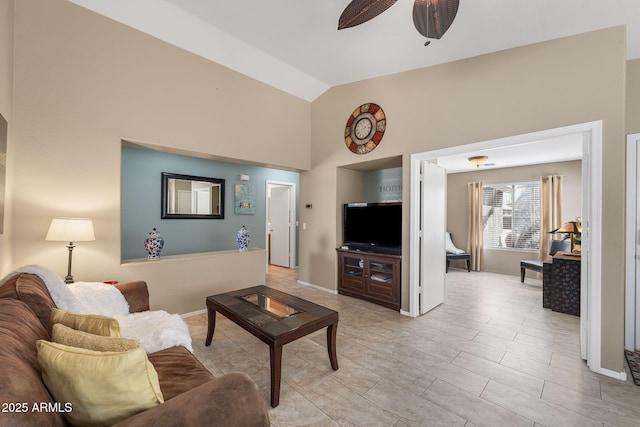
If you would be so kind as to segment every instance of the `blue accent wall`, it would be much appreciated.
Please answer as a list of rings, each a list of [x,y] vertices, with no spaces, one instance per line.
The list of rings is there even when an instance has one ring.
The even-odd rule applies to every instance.
[[[381,202],[402,201],[402,167],[386,169],[368,172],[364,174],[364,201],[368,203]]]
[[[243,224],[251,233],[250,248],[266,248],[265,238],[266,230],[266,180],[294,183],[299,193],[299,173],[217,161],[166,153],[158,151],[122,145],[121,180],[121,259],[147,258],[147,254],[144,245],[144,240],[154,227],[161,233],[165,241],[162,255],[174,255],[237,249],[236,235]],[[225,179],[225,219],[161,219],[161,172],[165,172]],[[234,213],[234,185],[241,184],[252,184],[256,209],[254,215],[238,215]],[[251,176],[249,181],[240,181],[240,174]],[[298,193],[295,200],[299,200]]]

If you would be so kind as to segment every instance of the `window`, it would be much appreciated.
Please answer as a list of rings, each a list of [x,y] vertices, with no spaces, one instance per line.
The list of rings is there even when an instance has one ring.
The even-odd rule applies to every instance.
[[[540,210],[541,205],[540,194],[540,182],[524,182],[512,184],[495,184],[483,186],[483,243],[485,247],[496,248],[528,249],[537,250],[540,246]]]

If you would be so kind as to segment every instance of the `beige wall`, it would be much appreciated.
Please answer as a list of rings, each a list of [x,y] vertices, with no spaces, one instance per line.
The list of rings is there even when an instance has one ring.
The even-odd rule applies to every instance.
[[[189,255],[180,255],[165,257],[153,262],[152,269],[145,260],[139,261],[127,261],[121,266],[120,275],[123,280],[137,280],[144,279],[152,288],[149,296],[151,308],[163,308],[183,313],[197,310],[203,308],[205,296],[211,295],[252,286],[264,284],[265,278],[265,263],[266,253],[265,249],[252,249],[243,252],[233,251],[222,251]],[[197,272],[208,272],[209,276],[208,280],[201,280]],[[178,309],[184,307],[183,312]]]
[[[411,188],[409,180],[411,154],[598,120],[603,120],[603,201],[602,330],[602,366],[618,372],[622,370],[624,274],[624,230],[617,225],[624,223],[624,145],[625,31],[623,26],[504,51],[432,67],[333,88],[312,103],[312,170],[301,175],[301,195],[314,202],[313,212],[301,210],[300,221],[308,223],[307,230],[300,230],[300,280],[336,290],[336,217],[329,213],[336,212],[338,200],[326,190],[341,185],[336,167],[357,162],[403,155],[403,199],[408,202]],[[375,102],[383,108],[387,117],[387,129],[381,144],[369,154],[358,157],[345,148],[342,132],[349,114],[363,102]],[[404,216],[403,309],[408,310],[408,282],[409,204],[405,203]]]
[[[134,269],[120,264],[120,156],[122,139],[145,142],[179,151],[288,169],[308,169],[310,165],[310,104],[304,101],[86,10],[64,0],[28,0],[15,3],[14,163],[16,167],[14,188],[13,267],[34,263],[51,267],[63,277],[66,273],[67,252],[63,244],[43,240],[53,216],[88,216],[94,219],[96,242],[78,243],[74,253],[73,274],[77,280],[123,280],[135,278],[148,280],[157,307],[182,313],[204,308],[204,296],[197,303],[190,297],[206,286],[212,294],[228,285],[227,278],[219,270],[236,267],[244,285],[255,285],[255,275],[247,274],[239,259],[230,263],[227,256],[214,257],[203,267],[199,261],[186,259],[175,265],[175,275],[158,275],[159,264],[147,263]],[[179,290],[183,298],[172,297],[168,289]],[[11,85],[1,81],[2,90]],[[264,281],[264,262],[260,272]]]
[[[486,169],[475,172],[447,174],[447,219],[448,229],[454,236],[454,242],[457,247],[464,249],[467,244],[468,216],[467,182],[481,181],[485,185],[489,184],[508,183],[539,180],[541,176],[545,176],[554,174],[563,175],[563,198],[562,202],[563,222],[570,221],[581,215],[581,161],[570,161],[513,168],[493,169]],[[523,259],[538,259],[540,255],[536,252],[530,252],[503,250],[493,250],[485,248],[483,253],[482,270],[492,272],[516,275],[520,274],[519,262]]]
[[[336,226],[336,240],[341,243],[337,246],[340,246],[343,242],[343,220],[344,218],[343,205],[355,201],[360,201],[364,200],[364,173],[344,168],[338,168],[337,172],[336,201],[337,199]]]
[[[628,134],[640,133],[640,59],[627,61],[627,81],[626,104],[626,128]]]
[[[0,113],[8,123],[8,144],[6,164],[5,201],[4,223],[3,232],[0,236],[0,272],[7,271],[11,265],[12,256],[11,252],[12,204],[12,174],[14,169],[12,136],[13,132],[13,30],[13,22],[14,0],[0,0]]]

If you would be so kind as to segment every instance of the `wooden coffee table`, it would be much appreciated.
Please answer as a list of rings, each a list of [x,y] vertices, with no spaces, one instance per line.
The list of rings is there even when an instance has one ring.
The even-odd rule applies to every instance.
[[[336,335],[339,318],[337,312],[277,290],[264,286],[258,286],[236,291],[209,296],[206,300],[208,315],[208,330],[205,345],[210,346],[215,328],[216,311],[220,313],[270,346],[271,407],[277,407],[279,403],[281,376],[282,346],[327,326],[327,344],[330,363],[334,371],[338,369],[336,350]]]

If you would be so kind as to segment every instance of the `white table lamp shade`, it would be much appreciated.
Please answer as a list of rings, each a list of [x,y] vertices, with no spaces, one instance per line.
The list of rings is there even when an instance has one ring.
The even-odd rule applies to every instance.
[[[45,240],[54,241],[79,242],[80,241],[94,241],[95,237],[92,220],[89,218],[53,218]]]

